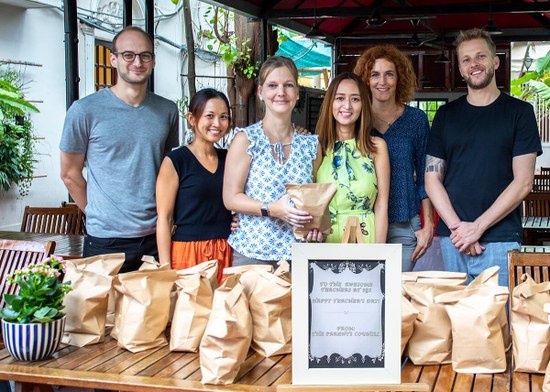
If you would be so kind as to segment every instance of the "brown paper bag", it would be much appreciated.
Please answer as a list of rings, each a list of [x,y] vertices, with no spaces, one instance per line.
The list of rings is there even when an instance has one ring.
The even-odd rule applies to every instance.
[[[508,288],[500,286],[480,285],[481,286],[468,287],[462,290],[439,295],[434,299],[438,303],[443,304],[450,318],[452,327],[452,367],[455,372],[462,373],[497,373],[506,371],[507,366],[505,350],[501,326],[499,322],[499,316],[505,307],[508,300],[509,292]]]
[[[290,184],[286,184],[285,187],[296,208],[302,210],[306,211],[313,217],[312,221],[306,224],[302,227],[293,227],[295,237],[298,239],[304,239],[311,230],[316,229],[326,235],[330,234],[331,228],[330,214],[328,209],[330,202],[337,190],[337,184],[331,183]]]
[[[114,322],[114,293],[111,288],[105,299],[103,299],[103,285],[105,281],[97,277],[90,277],[101,286],[94,289],[88,290],[88,283],[81,282],[82,277],[72,276],[70,280],[73,282],[73,290],[69,293],[68,306],[79,310],[71,315],[65,326],[65,332],[73,332],[84,335],[65,336],[62,342],[81,346],[87,344],[95,343],[97,338],[98,342],[103,340],[106,326],[112,326]],[[118,253],[116,254],[107,254],[78,259],[73,259],[69,262],[79,271],[78,275],[82,274],[88,276],[93,276],[94,273],[104,276],[111,277],[117,275],[125,260],[125,253]],[[99,311],[102,305],[103,300],[107,301],[106,315],[102,315]],[[81,309],[87,309],[91,314],[82,313]],[[110,324],[109,323],[109,309],[111,309]],[[96,320],[96,325],[94,328],[92,319]],[[99,331],[100,327],[104,331]],[[78,280],[80,283],[74,283]]]
[[[138,271],[120,274],[114,278],[113,285],[119,295],[116,305],[115,327],[113,331],[118,341],[118,345],[132,352],[139,352],[150,348],[163,346],[167,344],[164,334],[168,322],[170,305],[169,296],[176,278],[176,270],[162,270]]]
[[[403,355],[404,350],[412,335],[414,330],[414,323],[419,313],[417,309],[413,306],[405,296],[401,296],[401,312],[402,316],[401,339],[401,355]]]
[[[142,263],[140,267],[139,266],[139,271],[158,270],[164,270],[171,269],[171,267],[170,263],[166,263],[162,264],[156,260],[153,256],[145,255],[142,258]]]
[[[408,272],[402,272],[401,278],[402,280],[402,285],[406,282],[411,282],[428,283],[446,285],[453,285],[462,286],[466,283],[467,279],[466,273],[459,272],[439,271],[418,271]],[[409,298],[402,287],[402,293],[408,300]]]
[[[280,260],[277,264],[277,269],[272,273],[276,276],[290,283],[291,283],[291,278],[290,265],[288,261],[284,260]]]
[[[249,301],[249,306],[253,324],[252,348],[260,354],[267,357],[275,355],[291,353],[292,324],[291,309],[291,286],[290,282],[268,272],[247,271],[241,275],[240,281]]]
[[[467,286],[472,288],[478,286],[485,285],[498,286],[498,272],[500,268],[499,266],[494,266],[488,268],[481,273],[477,278],[470,282],[471,283]],[[504,307],[501,312],[498,318],[501,327],[506,352],[511,348],[512,340],[508,320],[508,316],[506,311],[506,307]]]
[[[249,264],[251,265],[246,265],[231,267],[227,267],[223,269],[223,275],[226,276],[233,275],[237,274],[240,275],[247,271],[253,270],[256,271],[260,271],[273,272],[273,266],[264,264]]]
[[[451,322],[443,305],[435,302],[434,298],[438,295],[459,290],[463,290],[465,286],[449,285],[444,285],[436,283],[429,283],[407,282],[403,284],[403,288],[410,299],[411,304],[417,309],[419,313],[414,323],[414,330],[407,347],[406,351],[408,356],[415,365],[426,365],[450,363],[451,361],[452,338],[451,327]]]
[[[66,296],[64,300],[64,304],[66,312],[66,319],[64,333],[62,340],[63,343],[82,347],[86,345],[102,342],[104,340],[108,298],[112,285],[112,277],[81,268],[69,260],[64,263],[66,270],[63,281],[71,281],[72,290]],[[86,266],[86,264],[81,264],[81,266]]]
[[[240,275],[230,275],[220,287],[215,291],[211,314],[204,334],[200,344],[200,362],[203,384],[229,384],[233,383],[238,374],[241,365],[244,361],[249,350],[252,336],[252,322],[247,299],[239,280]]]
[[[542,388],[544,392],[550,392],[550,361],[547,366],[546,370]],[[544,305],[544,310],[548,315],[548,320],[550,323],[550,303],[548,303]]]
[[[519,372],[544,373],[550,357],[550,325],[547,314],[544,310],[544,303],[550,303],[550,281],[538,284],[528,275],[524,275],[520,278],[523,282],[514,288],[511,299],[511,323],[513,346],[514,370]]]
[[[438,271],[414,271],[410,272],[402,272],[402,282],[413,281],[423,283],[430,283],[448,285],[464,285],[467,280],[467,274],[460,272]]]
[[[210,315],[214,291],[217,287],[217,278],[218,260],[211,260],[186,269],[178,270],[175,285],[177,288],[177,300],[171,327],[170,346],[170,351],[182,351],[197,352]]]

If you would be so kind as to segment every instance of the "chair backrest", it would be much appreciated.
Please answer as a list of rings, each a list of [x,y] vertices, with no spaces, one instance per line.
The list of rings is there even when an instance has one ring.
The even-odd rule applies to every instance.
[[[541,167],[540,170],[540,174],[543,175],[550,175],[550,167]]]
[[[20,231],[24,232],[39,233],[64,234],[85,234],[85,230],[84,215],[80,209],[75,205],[67,205],[60,207],[32,207],[26,206],[25,209]]]
[[[24,268],[28,265],[38,263],[51,255],[55,250],[55,242],[51,241],[46,243],[38,242],[11,240],[0,240],[0,309],[4,307],[4,303],[3,294],[15,294],[16,288],[7,282],[6,278],[17,270]]]
[[[529,274],[538,284],[546,281],[550,281],[550,253],[534,252],[523,252],[516,250],[512,250],[508,252],[509,278],[509,288],[511,293],[514,287],[521,283],[520,279],[523,274]]]
[[[541,193],[530,192],[523,201],[522,212],[522,217],[543,216],[550,216],[550,192],[539,192]]]
[[[546,174],[538,174],[534,175],[533,182],[532,192],[538,193],[541,192],[550,192],[550,173]]]

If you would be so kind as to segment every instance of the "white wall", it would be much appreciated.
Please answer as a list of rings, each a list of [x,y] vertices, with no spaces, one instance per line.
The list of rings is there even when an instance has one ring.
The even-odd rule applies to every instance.
[[[18,230],[25,206],[58,206],[63,201],[68,199],[68,193],[60,178],[59,143],[66,110],[65,93],[64,27],[62,12],[56,7],[24,9],[5,4],[0,0],[0,60],[15,60],[39,63],[43,67],[15,66],[21,73],[26,85],[26,98],[30,100],[44,100],[36,104],[41,113],[31,115],[38,136],[43,137],[37,144],[39,162],[36,166],[36,174],[47,177],[34,179],[28,196],[20,198],[16,189],[0,193],[0,230]],[[155,72],[155,92],[169,99],[176,100],[187,94],[187,82],[179,76],[186,72],[186,58],[179,49],[157,39],[154,46],[157,54]],[[79,23],[79,51],[80,97],[93,93],[93,62],[95,38],[110,41],[113,34]],[[166,18],[158,23],[156,33],[177,44],[185,44],[182,12]],[[197,59],[196,69],[198,75],[226,75],[225,64]],[[202,78],[197,81],[197,89],[208,86],[216,87],[225,92],[225,80]],[[170,0],[156,0],[157,14],[169,15],[176,9]],[[202,14],[207,6],[195,0],[192,5],[195,26],[202,22]],[[94,10],[103,4],[111,4],[103,0],[79,0],[79,7]],[[143,26],[141,0],[134,0],[133,11],[134,23]],[[43,3],[52,4],[52,0],[42,0]],[[113,30],[121,27],[113,26]]]
[[[19,197],[17,190],[12,188],[8,193],[0,193],[0,229],[18,229],[25,205],[44,206],[56,206],[67,199],[67,192],[59,176],[59,153],[58,146],[62,124],[65,114],[65,88],[63,15],[54,8],[23,9],[0,4],[0,60],[9,59],[43,64],[41,67],[13,65],[15,69],[20,71],[23,79],[26,83],[26,98],[30,100],[42,100],[44,103],[35,103],[41,112],[31,116],[37,136],[44,138],[37,141],[38,161],[35,173],[48,176],[33,180],[29,195],[23,198]]]

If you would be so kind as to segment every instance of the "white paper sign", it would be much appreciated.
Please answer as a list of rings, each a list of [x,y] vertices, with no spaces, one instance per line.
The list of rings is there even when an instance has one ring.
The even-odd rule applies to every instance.
[[[355,354],[360,354],[359,360],[364,362],[374,357],[383,368],[383,337],[382,316],[383,294],[380,288],[381,272],[384,268],[384,264],[378,264],[371,270],[366,268],[354,272],[357,263],[340,263],[336,268],[343,269],[335,273],[332,268],[323,269],[313,262],[310,266],[313,270],[313,286],[310,294],[311,312],[310,353],[314,360],[319,360],[326,355],[329,359],[334,353],[339,355],[338,361],[347,362],[358,360],[351,357]]]
[[[295,243],[293,247],[292,270],[293,283],[292,288],[292,384],[297,385],[351,385],[400,384],[401,377],[401,244],[337,244]]]

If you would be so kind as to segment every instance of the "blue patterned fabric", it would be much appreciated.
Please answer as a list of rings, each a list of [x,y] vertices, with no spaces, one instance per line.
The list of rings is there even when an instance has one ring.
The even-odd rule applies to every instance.
[[[372,134],[383,138],[387,144],[389,154],[391,170],[388,212],[389,223],[400,222],[407,222],[414,216],[419,214],[421,200],[427,197],[424,187],[424,175],[426,151],[430,128],[427,116],[422,110],[405,105],[404,112],[383,134],[374,128]],[[413,178],[416,174],[416,184]]]
[[[244,193],[251,198],[268,203],[276,201],[286,193],[285,184],[303,184],[312,182],[313,161],[316,155],[318,142],[317,136],[305,136],[294,133],[289,158],[283,165],[275,161],[272,148],[267,137],[264,132],[261,121],[246,128],[236,128],[235,133],[244,132],[250,142],[247,152],[251,157],[250,171],[245,186]],[[292,244],[295,240],[291,225],[277,218],[238,214],[240,221],[240,228],[230,235],[229,244],[238,252],[253,259],[278,261],[282,259],[290,260]]]

